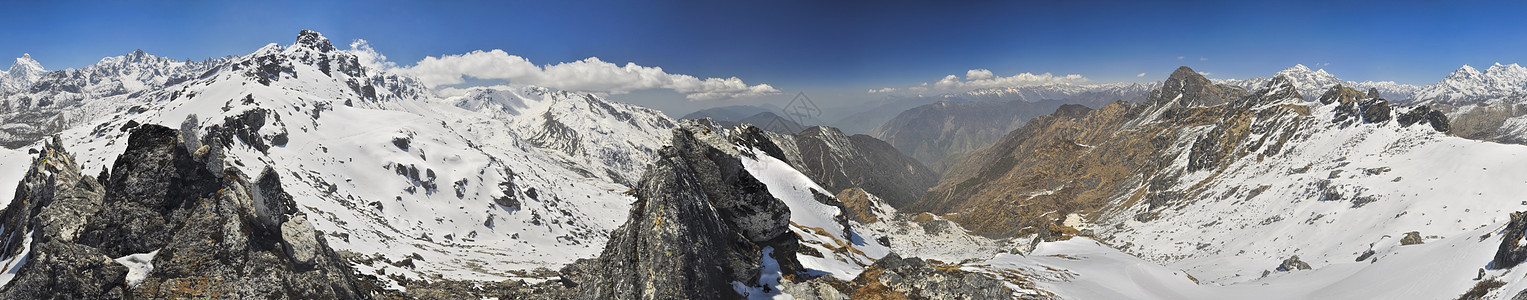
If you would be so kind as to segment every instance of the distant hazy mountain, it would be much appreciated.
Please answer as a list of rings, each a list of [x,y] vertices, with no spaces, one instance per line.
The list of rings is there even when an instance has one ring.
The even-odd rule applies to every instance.
[[[931,96],[891,96],[878,105],[857,113],[851,114],[835,122],[835,126],[851,133],[872,133],[876,128],[884,125],[893,118],[910,109],[943,101],[956,102],[972,102],[976,101],[997,102],[1017,101],[1026,102],[1037,102],[1045,100],[1059,100],[1070,103],[1110,103],[1114,101],[1140,101],[1151,88],[1159,85],[1159,81],[1145,83],[1123,83],[1086,85],[1052,84],[1025,87],[991,88],[981,89],[960,93],[954,93]],[[923,161],[930,164],[935,162]]]
[[[730,121],[735,122],[745,118],[765,112],[779,112],[779,107],[769,106],[739,105],[728,106],[716,107],[704,109],[687,114],[679,118],[681,120],[694,120],[704,118],[709,118],[720,121]]]

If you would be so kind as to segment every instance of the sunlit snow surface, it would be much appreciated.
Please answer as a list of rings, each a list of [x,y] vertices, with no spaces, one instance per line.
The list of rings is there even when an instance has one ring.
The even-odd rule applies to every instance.
[[[7,206],[14,196],[19,182],[25,177],[25,173],[29,170],[31,161],[32,155],[28,155],[25,149],[14,150],[12,149],[0,148],[0,207]]]
[[[487,105],[466,105],[471,94],[449,98],[398,96],[375,100],[358,95],[345,81],[374,82],[377,78],[350,78],[337,71],[326,74],[313,65],[292,62],[292,73],[283,73],[268,86],[245,76],[243,71],[222,71],[155,91],[93,102],[72,113],[96,119],[61,133],[66,146],[89,176],[100,173],[125,149],[128,132],[120,130],[128,121],[178,128],[191,114],[199,117],[199,132],[251,110],[269,110],[259,134],[269,137],[285,133],[290,141],[262,153],[237,140],[227,152],[226,163],[255,178],[268,165],[276,171],[284,188],[335,250],[357,254],[355,265],[360,272],[428,281],[437,278],[464,280],[545,279],[545,273],[531,274],[537,268],[557,269],[577,259],[597,257],[612,230],[624,221],[632,199],[623,183],[639,177],[655,148],[671,134],[672,121],[653,110],[609,102],[590,95],[533,88],[494,88],[474,90],[518,101],[512,113],[491,100]],[[13,183],[0,189],[11,192],[30,159],[22,150],[0,151],[0,180]],[[233,62],[260,56],[315,57],[312,49],[271,45]],[[540,144],[528,142],[537,127],[552,120],[581,134],[577,139],[540,134]],[[520,208],[499,205],[493,200],[511,196]],[[573,153],[550,146],[554,143],[575,145]],[[128,113],[124,107],[141,105],[142,113]],[[416,168],[420,181],[405,175]],[[393,141],[406,138],[407,148]],[[413,265],[394,264],[408,259]],[[399,165],[410,170],[400,175]]]
[[[827,257],[819,257],[803,254],[796,255],[803,266],[812,271],[824,272],[840,279],[851,280],[877,259],[889,253],[889,249],[874,242],[874,237],[865,237],[852,230],[844,237],[844,227],[833,219],[842,212],[838,208],[818,202],[813,196],[811,189],[827,195],[832,194],[815,183],[808,177],[784,162],[755,149],[743,149],[748,154],[741,157],[745,170],[767,186],[770,193],[787,204],[791,212],[791,229],[801,237],[803,246],[814,248]],[[834,251],[830,248],[851,247],[857,251]]]
[[[145,279],[149,273],[153,271],[154,267],[152,261],[160,250],[157,250],[147,253],[130,254],[113,260],[118,263],[125,266],[129,269],[125,279],[130,287],[135,287]]]

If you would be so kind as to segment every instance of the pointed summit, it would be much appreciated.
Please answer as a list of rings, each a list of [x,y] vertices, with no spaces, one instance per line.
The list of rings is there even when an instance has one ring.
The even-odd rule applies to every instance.
[[[24,53],[21,57],[17,58],[7,71],[10,76],[24,76],[43,72],[45,69],[36,61],[31,58],[29,54]]]
[[[1461,67],[1449,75],[1448,74],[1448,78],[1456,78],[1460,79],[1465,78],[1470,78],[1482,75],[1480,71],[1473,67],[1466,64]]]
[[[1311,72],[1311,68],[1310,70],[1307,66],[1300,64],[1296,64],[1296,65],[1287,69],[1284,70],[1287,71],[1294,71],[1307,72]]]
[[[309,48],[321,52],[328,52],[336,49],[327,38],[318,32],[310,30],[301,30],[296,41],[296,46]]]
[[[143,62],[147,58],[151,56],[141,49],[138,49],[128,54],[125,58],[129,61],[134,62]]]
[[[1379,91],[1375,88],[1370,87],[1370,88],[1367,93],[1366,98],[1373,99],[1381,98],[1380,97]]]
[[[1176,69],[1162,85],[1159,89],[1152,91],[1147,98],[1147,102],[1159,105],[1174,103],[1180,106],[1212,106],[1226,103],[1234,99],[1238,99],[1246,94],[1244,90],[1226,91],[1189,67],[1183,66]]]

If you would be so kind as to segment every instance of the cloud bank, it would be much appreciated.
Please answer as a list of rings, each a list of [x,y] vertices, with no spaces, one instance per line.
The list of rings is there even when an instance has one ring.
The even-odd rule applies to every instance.
[[[997,88],[1020,87],[1051,84],[1070,84],[1087,82],[1089,79],[1081,75],[1075,74],[1062,75],[1058,76],[1050,73],[1035,74],[1026,72],[1004,77],[998,76],[993,72],[987,69],[972,69],[967,71],[963,78],[956,75],[948,75],[936,81],[902,89],[894,88],[870,89],[868,93],[885,93],[902,91],[921,92],[932,90],[949,91],[967,90],[987,88]]]
[[[425,58],[412,67],[402,68],[402,72],[415,76],[424,84],[432,88],[439,86],[465,83],[467,78],[495,80],[504,80],[517,85],[533,85],[557,89],[621,94],[639,90],[668,89],[685,95],[688,100],[696,101],[779,94],[778,90],[767,84],[748,85],[737,77],[725,78],[700,78],[690,75],[666,73],[661,67],[650,67],[627,63],[622,66],[592,57],[578,61],[539,66],[524,58],[495,49],[490,51],[476,51],[464,54]]]

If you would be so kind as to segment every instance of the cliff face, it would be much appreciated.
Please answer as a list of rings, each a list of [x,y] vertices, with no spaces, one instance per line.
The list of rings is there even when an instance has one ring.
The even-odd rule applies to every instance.
[[[253,181],[234,168],[221,168],[221,142],[207,139],[204,146],[190,149],[177,131],[154,124],[134,128],[126,150],[116,161],[111,171],[96,177],[81,174],[72,157],[54,142],[44,146],[13,200],[0,214],[5,242],[4,258],[20,265],[11,267],[15,275],[0,293],[4,298],[27,299],[54,297],[93,298],[174,298],[200,296],[239,298],[362,298],[370,294],[354,281],[355,272],[335,254],[280,187],[278,175],[268,170]]]

